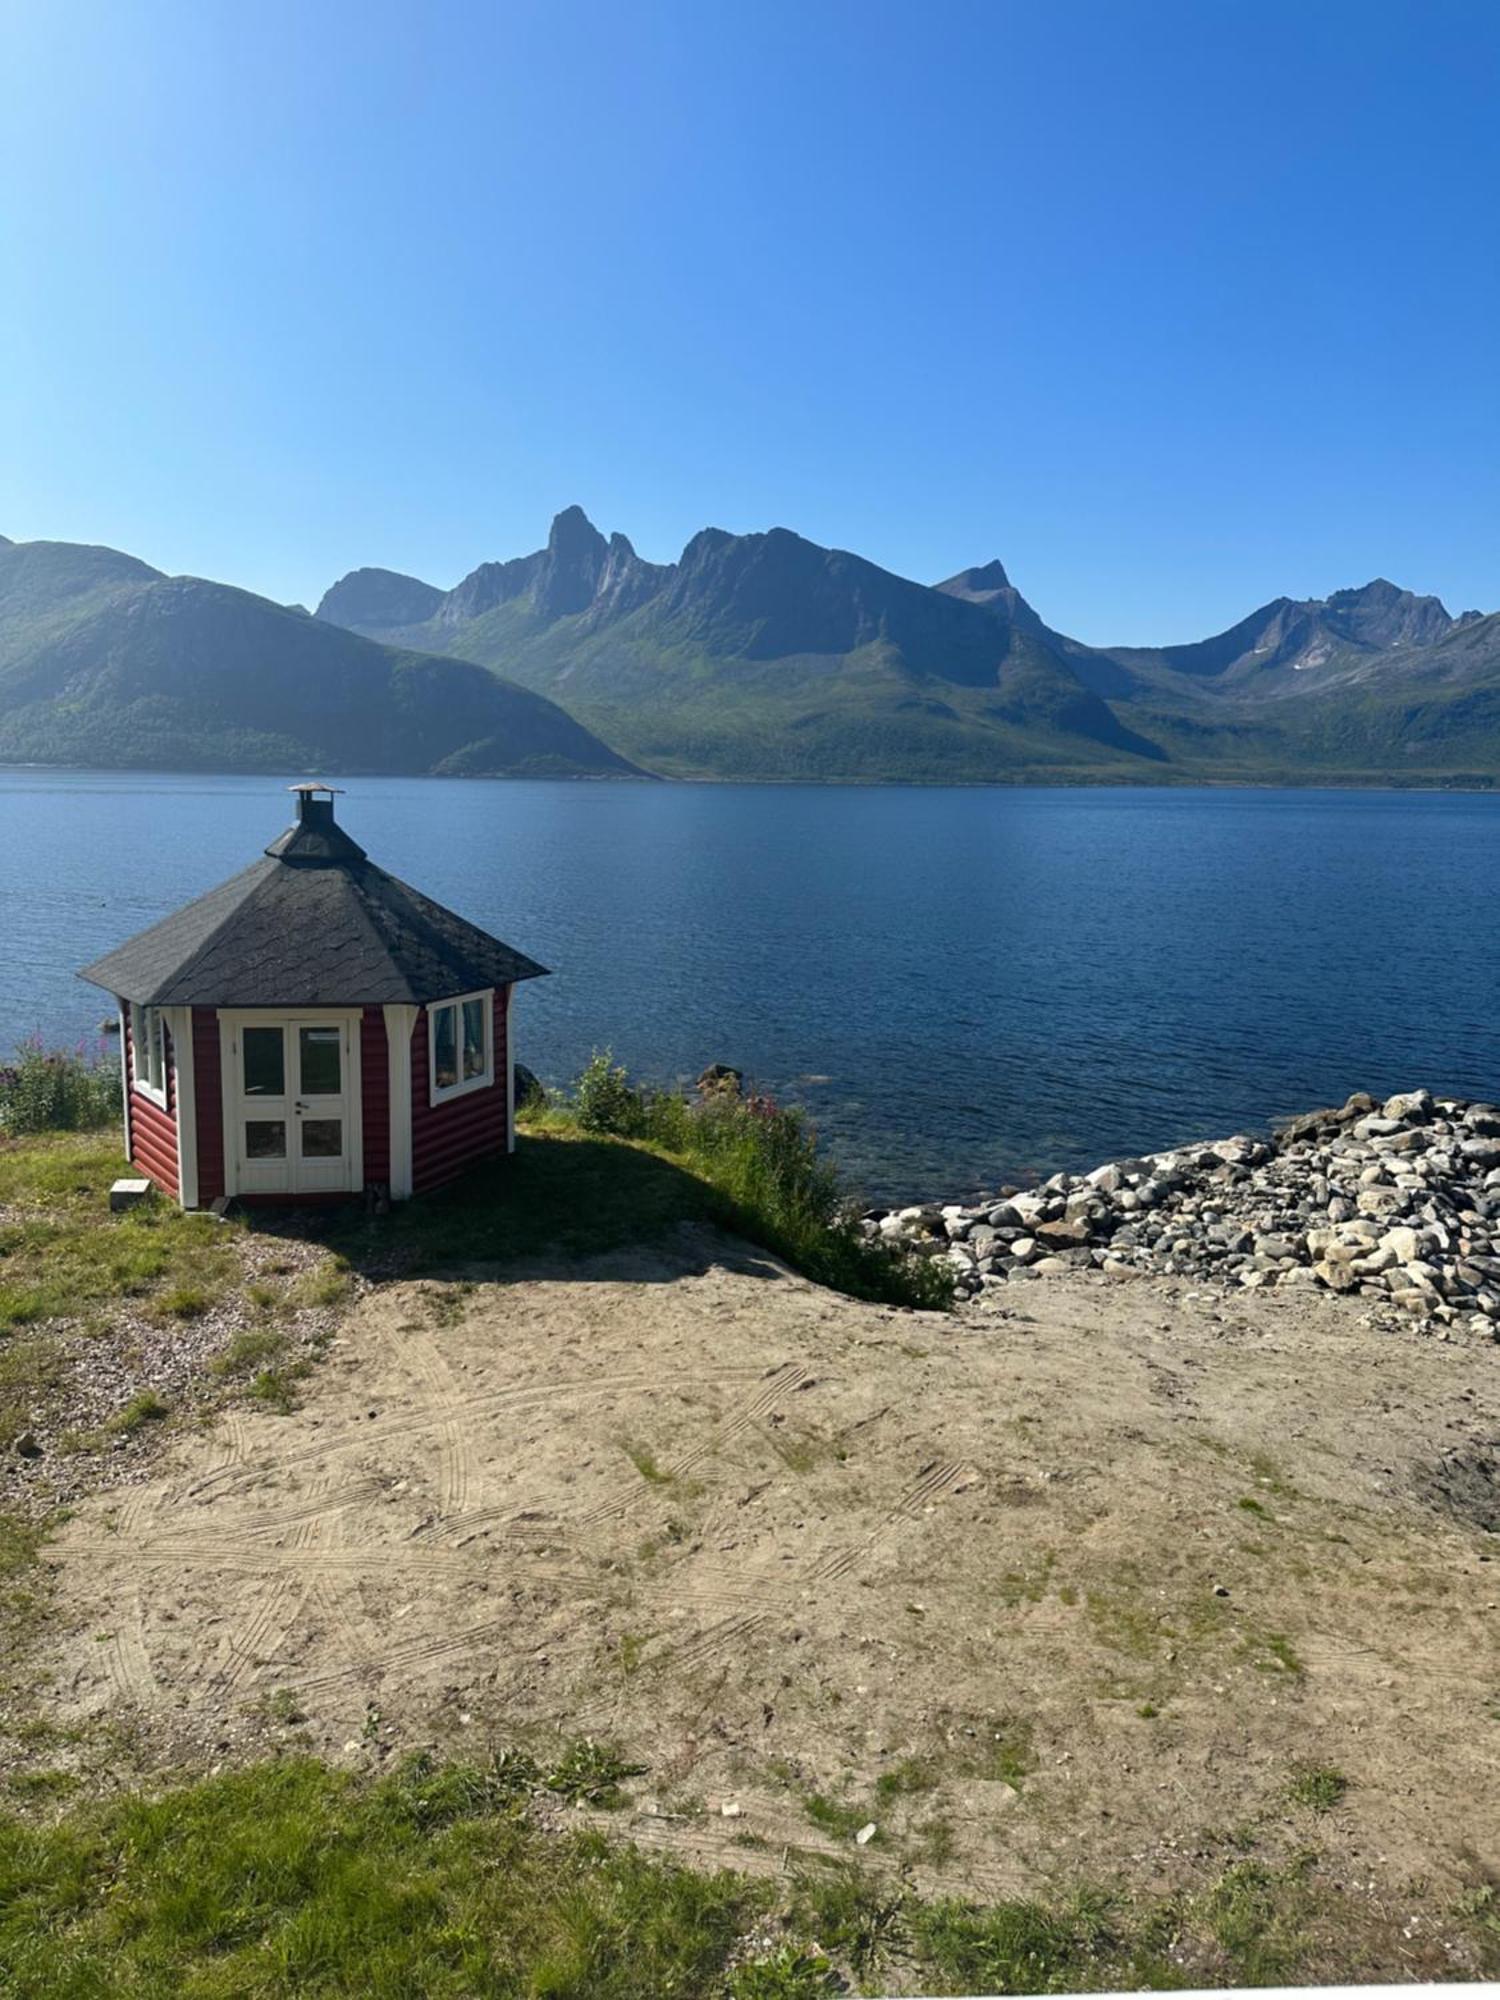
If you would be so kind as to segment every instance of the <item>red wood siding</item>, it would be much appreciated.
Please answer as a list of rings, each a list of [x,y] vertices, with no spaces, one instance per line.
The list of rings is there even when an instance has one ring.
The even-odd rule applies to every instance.
[[[131,1012],[126,1008],[125,1027],[131,1083],[130,1123],[132,1164],[175,1200],[178,1194],[178,1155],[175,1116],[175,1079],[172,1043],[169,1030],[164,1035],[167,1064],[167,1107],[166,1111],[135,1086],[136,1062]]]
[[[196,1007],[193,1011],[194,1089],[197,1122],[199,1207],[207,1208],[226,1191],[226,1177],[219,1022],[216,1008]]]
[[[390,1179],[390,1104],[388,1047],[383,1011],[378,1006],[368,1006],[363,1009],[360,1047],[363,1144],[363,1179],[366,1187],[377,1184],[388,1186]]]
[[[413,1190],[418,1194],[454,1178],[469,1162],[506,1149],[508,1144],[507,1101],[506,990],[501,987],[494,995],[494,1080],[490,1086],[432,1107],[429,1100],[428,1019],[426,1008],[419,1011],[412,1037],[412,1078]]]

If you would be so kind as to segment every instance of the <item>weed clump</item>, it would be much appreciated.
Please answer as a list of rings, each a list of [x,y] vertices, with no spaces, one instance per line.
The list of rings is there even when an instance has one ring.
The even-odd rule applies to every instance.
[[[1329,1811],[1340,1803],[1348,1792],[1349,1782],[1346,1776],[1335,1768],[1326,1766],[1305,1766],[1296,1771],[1288,1787],[1288,1795],[1292,1802],[1320,1813]]]
[[[47,1050],[38,1035],[23,1041],[12,1061],[0,1066],[0,1131],[14,1137],[52,1131],[96,1130],[120,1120],[122,1087],[119,1064],[102,1040],[92,1052],[83,1043],[70,1050]]]

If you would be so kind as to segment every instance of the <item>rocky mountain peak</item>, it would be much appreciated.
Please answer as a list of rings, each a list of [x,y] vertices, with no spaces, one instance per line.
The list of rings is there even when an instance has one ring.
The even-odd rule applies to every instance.
[[[1383,578],[1376,578],[1362,586],[1335,592],[1320,606],[1327,622],[1337,634],[1355,643],[1370,646],[1426,645],[1444,637],[1454,623],[1441,601],[1436,596],[1420,596]]]
[[[949,594],[974,597],[1011,588],[1010,579],[1000,559],[993,559],[986,564],[968,568],[936,586]]]
[[[580,505],[572,505],[557,513],[551,525],[547,547],[549,554],[555,557],[572,558],[585,555],[603,555],[607,547],[605,538],[594,526]]]
[[[576,504],[560,512],[552,523],[546,550],[539,564],[532,590],[532,601],[539,614],[555,618],[583,611],[593,602],[609,555],[609,544]]]

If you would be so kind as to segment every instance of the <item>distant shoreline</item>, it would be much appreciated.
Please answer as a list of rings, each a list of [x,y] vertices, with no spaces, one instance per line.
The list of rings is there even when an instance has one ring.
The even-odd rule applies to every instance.
[[[1404,780],[1395,776],[1341,777],[1332,774],[1214,777],[1196,773],[1169,776],[1156,769],[1149,777],[1096,777],[1079,773],[1053,779],[1025,771],[1013,777],[984,779],[926,778],[682,775],[650,771],[561,774],[498,773],[480,774],[342,768],[324,763],[316,765],[317,774],[335,779],[426,780],[448,784],[561,784],[584,787],[658,784],[767,789],[963,791],[1255,791],[1409,793],[1485,796],[1500,793],[1500,775],[1471,774],[1450,779],[1431,774]],[[0,776],[8,772],[109,777],[253,778],[286,779],[294,767],[252,767],[58,764],[0,760]]]

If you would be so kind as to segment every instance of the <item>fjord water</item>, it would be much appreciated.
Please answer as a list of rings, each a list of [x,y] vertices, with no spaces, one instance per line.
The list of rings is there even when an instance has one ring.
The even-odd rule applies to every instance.
[[[1500,1098],[1500,796],[1248,790],[834,788],[350,779],[339,817],[378,862],[555,969],[517,995],[518,1056],[550,1081],[567,1078],[606,1044],[638,1075],[671,1082],[723,1060],[808,1110],[834,1154],[871,1196],[961,1195],[1002,1181],[1247,1128],[1348,1094],[1416,1086]],[[36,1030],[52,1043],[91,1038],[109,1004],[74,969],[253,860],[291,816],[283,784],[272,778],[0,771],[0,1051]]]

